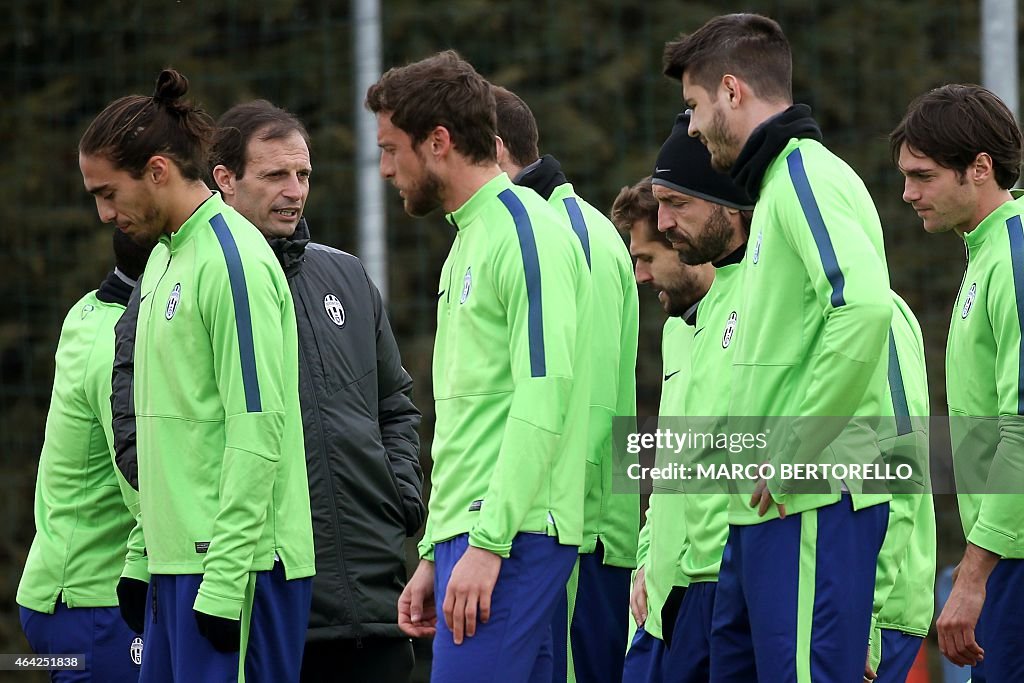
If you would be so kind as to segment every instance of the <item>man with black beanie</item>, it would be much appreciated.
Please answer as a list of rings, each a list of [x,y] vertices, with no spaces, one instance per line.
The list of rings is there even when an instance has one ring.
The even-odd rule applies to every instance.
[[[701,433],[722,433],[728,410],[728,392],[717,388],[730,385],[735,345],[744,328],[738,313],[740,294],[740,264],[744,258],[754,202],[728,176],[713,170],[708,150],[696,139],[688,136],[689,114],[680,114],[659,153],[652,178],[652,191],[659,204],[658,229],[668,237],[683,263],[694,265],[711,263],[716,270],[711,288],[701,301],[691,322],[693,338],[689,354],[688,381],[673,415],[686,416],[686,424],[673,424],[671,418],[667,426],[680,433],[688,428]],[[712,619],[722,557],[728,535],[728,496],[713,483],[671,482],[670,493],[688,494],[664,496],[657,504],[675,507],[686,531],[686,542],[679,557],[680,574],[665,603],[676,611],[662,626],[667,649],[662,665],[673,681],[695,683],[707,681],[710,673]],[[684,465],[695,471],[697,463],[709,463],[715,456],[713,449],[692,448],[679,454]]]

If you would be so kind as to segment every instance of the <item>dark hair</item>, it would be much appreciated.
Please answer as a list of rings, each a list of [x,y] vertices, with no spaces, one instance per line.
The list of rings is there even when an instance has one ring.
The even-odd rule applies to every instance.
[[[158,76],[153,96],[132,95],[120,98],[107,106],[92,122],[79,142],[79,153],[86,155],[99,155],[109,159],[115,168],[125,170],[135,179],[140,178],[150,158],[158,154],[172,159],[186,180],[195,181],[205,177],[206,157],[213,130],[213,121],[206,112],[181,99],[188,91],[188,80],[174,69],[165,69]]]
[[[747,82],[758,97],[771,101],[792,102],[792,59],[790,45],[778,23],[767,17],[756,14],[730,14],[713,18],[690,35],[681,35],[674,41],[666,43],[663,58],[663,74],[680,81],[685,71],[691,81],[712,93],[716,92],[723,75],[733,74]]]
[[[501,86],[492,86],[496,107],[497,132],[514,163],[522,167],[528,166],[539,158],[539,135],[535,117],[526,103],[516,94]]]
[[[889,136],[891,157],[897,166],[901,148],[905,144],[915,152],[930,158],[942,167],[953,169],[962,177],[968,166],[982,153],[987,153],[992,159],[995,178],[1000,188],[1007,189],[1012,187],[1019,177],[1022,157],[1022,134],[1013,114],[998,96],[986,88],[971,84],[948,84],[919,96],[909,105],[906,115]]]
[[[621,234],[628,236],[632,228],[638,221],[642,221],[649,239],[662,242],[665,246],[671,248],[672,246],[666,235],[657,229],[658,219],[658,202],[653,193],[652,186],[652,178],[648,176],[631,186],[622,187],[615,199],[611,211],[611,220]]]
[[[438,125],[446,128],[455,148],[473,163],[496,162],[496,137],[495,103],[490,84],[453,50],[447,50],[415,63],[390,69],[367,91],[366,106],[374,113],[390,114],[392,124],[409,135],[414,145],[421,144]]]
[[[299,133],[308,147],[310,143],[308,132],[296,116],[264,99],[259,99],[233,106],[218,119],[210,155],[209,165],[211,170],[218,165],[223,165],[239,179],[243,177],[247,161],[248,144],[254,136],[263,141],[282,139],[295,132]]]
[[[145,244],[140,244],[119,229],[114,228],[112,240],[116,266],[124,275],[134,280],[138,280],[142,275],[151,252],[156,243],[155,239]]]

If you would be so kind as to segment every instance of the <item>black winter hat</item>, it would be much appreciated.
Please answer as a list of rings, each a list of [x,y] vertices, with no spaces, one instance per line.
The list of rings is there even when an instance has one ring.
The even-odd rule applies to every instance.
[[[672,132],[660,149],[652,178],[652,184],[666,187],[682,193],[735,209],[752,210],[755,204],[743,189],[736,185],[728,175],[716,171],[712,168],[710,154],[700,139],[689,136],[688,129],[690,118],[689,112],[677,116]]]

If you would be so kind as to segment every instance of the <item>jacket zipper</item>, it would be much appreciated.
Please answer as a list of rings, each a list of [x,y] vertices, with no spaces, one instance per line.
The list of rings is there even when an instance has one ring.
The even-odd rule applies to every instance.
[[[336,515],[332,514],[331,518],[337,552],[337,558],[341,566],[342,579],[347,600],[353,615],[353,628],[357,647],[362,648],[362,639],[361,619],[353,596],[342,547],[342,537]],[[320,460],[326,476],[327,487],[331,498],[331,509],[335,511],[339,509],[330,473],[323,425],[318,398],[315,389],[310,392],[313,403],[316,421]],[[313,379],[306,356],[300,349],[299,357],[302,370],[307,377],[308,385],[313,388]],[[307,303],[300,284],[297,280],[296,287],[300,294],[303,316],[309,320]],[[315,339],[314,327],[310,320],[310,329]]]
[[[965,269],[957,296],[954,301],[953,311],[954,319],[957,312],[961,305],[960,301],[963,294],[963,289],[966,283],[970,262],[970,249],[965,240],[965,256],[966,262]]]
[[[448,308],[451,294],[453,273],[456,268],[457,257],[458,257],[461,246],[460,234],[457,232],[455,239],[455,252],[449,272],[448,284],[446,290],[446,296],[445,300],[446,306],[446,314],[450,315],[450,308]],[[452,223],[458,231],[458,227],[453,218]]]
[[[137,355],[136,351],[138,338],[138,327],[141,322],[145,321],[147,331],[151,331],[154,327],[152,319],[152,313],[155,303],[151,300],[150,307],[150,311],[148,315],[144,314],[142,308],[143,303],[140,297],[138,317],[136,324],[135,335],[133,339],[132,364],[133,374],[132,384],[133,406],[137,407],[137,403],[134,399],[134,395],[136,383],[134,375],[137,369]],[[163,271],[157,280],[150,292],[149,297],[153,296],[169,270],[172,258],[170,252],[168,252],[168,257]],[[139,284],[141,287],[141,278]]]

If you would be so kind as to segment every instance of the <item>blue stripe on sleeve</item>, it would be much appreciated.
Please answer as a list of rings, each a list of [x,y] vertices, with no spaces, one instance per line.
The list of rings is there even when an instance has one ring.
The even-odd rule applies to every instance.
[[[889,348],[888,379],[896,424],[897,436],[901,436],[910,433],[912,430],[905,390],[897,349],[893,332],[890,327],[889,336]]]
[[[577,201],[575,197],[567,197],[563,201],[569,217],[572,228],[580,240],[587,261],[588,269],[591,269],[591,253],[589,241],[589,236],[584,218]]]
[[[209,220],[222,249],[227,267],[234,308],[236,329],[238,340],[246,408],[247,412],[258,412],[262,411],[256,364],[252,324],[245,277],[239,251],[232,235],[222,215],[218,214]]]
[[[832,287],[831,304],[836,308],[845,305],[843,293],[845,280],[841,270],[827,229],[806,174],[800,150],[796,148],[787,158],[790,175],[805,217],[810,227],[827,278]]]
[[[526,282],[528,305],[528,327],[529,351],[532,377],[542,377],[546,375],[546,366],[541,288],[541,273],[536,243],[531,221],[523,204],[511,189],[507,189],[498,194],[499,198],[510,212],[515,223],[521,251]]]
[[[1018,324],[1022,326],[1022,330],[1018,362],[1018,415],[1024,415],[1024,229],[1021,222],[1020,216],[1012,216],[1006,223],[1009,239],[1015,298],[1018,320]]]

